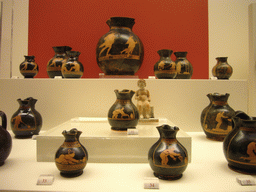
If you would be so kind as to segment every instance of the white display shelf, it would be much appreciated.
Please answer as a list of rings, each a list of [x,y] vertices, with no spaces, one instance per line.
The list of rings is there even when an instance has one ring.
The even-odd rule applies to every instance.
[[[3,166],[0,167],[0,191],[74,191],[84,192],[91,191],[100,192],[105,191],[109,192],[132,191],[139,191],[143,192],[151,190],[144,189],[144,179],[150,177],[155,178],[153,172],[148,163],[92,163],[88,162],[81,176],[74,178],[66,178],[62,177],[54,162],[37,162],[36,157],[36,140],[30,139],[19,139],[13,138],[13,147],[10,155]],[[236,177],[245,175],[233,171],[229,168],[223,152],[223,143],[207,139],[203,132],[187,132],[193,139],[192,152],[192,162],[188,166],[184,173],[182,178],[178,180],[172,181],[159,180],[159,190],[152,191],[168,192],[172,191],[185,192],[194,192],[198,191],[203,192],[256,192],[256,186],[242,186],[236,182]],[[52,185],[38,185],[36,184],[40,174],[51,174],[55,177]],[[252,177],[256,180],[256,175]]]
[[[111,127],[108,122],[107,118],[94,118],[78,117],[70,120],[43,133],[36,137],[37,143],[37,162],[54,162],[55,153],[64,141],[64,137],[62,134],[63,130],[69,130],[73,128],[76,128],[81,131],[80,141],[86,148],[89,154],[89,158],[88,162],[95,163],[144,163],[148,162],[148,152],[150,148],[159,138],[159,133],[155,127],[164,124],[175,126],[172,122],[164,118],[159,119],[159,122],[139,123],[136,128],[138,131],[138,135],[128,135],[126,131],[115,131],[111,130]],[[177,134],[177,138],[184,146],[188,150],[189,163],[191,160],[191,138],[187,133],[180,129]]]

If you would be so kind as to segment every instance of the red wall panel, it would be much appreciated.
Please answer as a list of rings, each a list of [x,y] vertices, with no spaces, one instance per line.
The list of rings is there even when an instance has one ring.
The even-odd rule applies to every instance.
[[[39,72],[36,78],[47,78],[46,66],[48,61],[54,56],[53,46],[58,46],[67,45],[72,47],[72,50],[81,52],[79,59],[84,64],[84,78],[98,78],[101,71],[96,62],[96,46],[100,37],[110,30],[106,23],[107,19],[114,16],[122,16],[135,18],[135,24],[132,31],[140,38],[143,43],[145,52],[144,59],[142,66],[136,74],[141,78],[146,78],[154,75],[153,66],[159,60],[158,49],[171,49],[174,51],[188,51],[187,59],[192,63],[194,71],[192,79],[208,79],[208,4],[207,0],[144,0],[110,0],[98,0],[94,1],[86,0],[74,0],[70,1],[64,0],[29,0],[29,31],[28,54],[35,55],[37,64],[39,65]],[[173,54],[171,59],[176,60]]]

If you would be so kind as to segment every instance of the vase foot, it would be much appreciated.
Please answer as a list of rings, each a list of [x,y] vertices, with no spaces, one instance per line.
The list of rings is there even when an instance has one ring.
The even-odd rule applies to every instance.
[[[178,175],[171,175],[167,176],[169,175],[164,175],[158,174],[154,172],[154,176],[160,179],[165,180],[176,180],[181,178],[182,176],[182,174]]]
[[[252,175],[256,175],[256,171],[254,170],[244,169],[236,167],[232,165],[228,164],[228,167],[232,170],[239,173]]]
[[[77,177],[83,174],[83,170],[78,172],[72,173],[60,172],[60,175],[64,177],[70,178],[75,177]]]
[[[25,136],[27,135],[21,136],[17,136],[16,134],[15,138],[20,139],[25,139],[32,138],[32,135]]]
[[[210,140],[219,141],[223,141],[225,137],[213,137],[207,136],[206,138]]]

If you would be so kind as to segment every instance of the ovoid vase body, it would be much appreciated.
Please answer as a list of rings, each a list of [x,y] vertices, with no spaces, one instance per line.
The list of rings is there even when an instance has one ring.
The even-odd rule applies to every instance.
[[[133,104],[132,99],[133,96],[135,92],[131,90],[127,90],[125,89],[121,91],[115,89],[116,97],[117,97],[116,101],[111,107],[108,112],[108,121],[111,126],[111,129],[114,130],[125,131],[129,128],[136,128],[137,125],[139,120],[139,113],[137,107]]]
[[[18,110],[12,115],[11,122],[11,128],[16,138],[28,138],[33,136],[34,135],[38,135],[41,129],[42,125],[42,119],[41,115],[35,108],[35,104],[38,100],[31,97],[30,97],[23,100],[19,99],[17,100],[19,104],[20,105]]]
[[[87,163],[88,159],[88,154],[86,149],[79,141],[79,137],[81,133],[81,132],[74,128],[69,131],[63,131],[62,134],[63,134],[65,138],[64,143],[60,146],[55,155],[55,163],[60,172],[60,174],[64,177],[75,177],[79,176],[83,173],[83,169],[84,169]]]
[[[187,57],[187,52],[175,52],[174,54],[176,57],[175,63],[176,63],[177,74],[175,78],[176,79],[191,79],[191,78],[193,74],[193,68],[191,63],[187,60],[186,55]]]
[[[0,165],[1,167],[4,163],[6,159],[7,159],[11,152],[12,146],[12,139],[10,134],[7,130],[7,119],[5,113],[2,111],[0,111],[0,115],[2,124],[1,123],[0,130]]]
[[[107,75],[134,75],[140,68],[142,64],[144,56],[144,50],[143,45],[141,41],[137,35],[133,33],[132,28],[135,23],[133,18],[121,17],[111,17],[107,22],[110,28],[110,31],[101,37],[97,45],[96,52],[96,57],[98,65],[103,72]]]
[[[66,52],[66,51],[70,51],[72,48],[68,46],[56,46],[58,47],[53,47],[53,49],[55,53],[54,57],[49,60],[47,64],[47,73],[50,78],[54,78],[56,76],[62,76],[63,78],[62,74],[61,69],[64,62],[66,62],[67,57]]]
[[[67,51],[67,58],[66,62],[63,63],[61,71],[64,78],[81,78],[83,75],[84,69],[82,63],[78,60],[80,53],[81,52],[75,51]]]
[[[256,174],[256,117],[250,117],[246,114],[244,112],[238,111],[233,119],[234,121],[234,128],[226,137],[223,142],[223,148],[224,154],[228,162],[229,167],[233,170],[239,172],[252,175],[252,174]]]
[[[213,76],[218,78],[219,79],[229,79],[231,76],[233,72],[233,70],[231,66],[227,63],[227,57],[217,57],[216,60],[217,60],[217,64],[213,67],[212,72]]]
[[[171,59],[171,55],[173,52],[172,50],[168,49],[161,49],[163,50],[158,50],[157,52],[159,55],[160,56],[160,60],[155,63],[154,68],[154,72],[155,76],[159,79],[173,79],[177,76],[176,63]]]
[[[35,62],[35,56],[23,56],[25,57],[25,61],[22,62],[19,67],[20,71],[21,74],[26,78],[32,78],[38,74],[39,68],[37,64]]]
[[[235,114],[235,112],[229,105],[227,101],[230,94],[226,93],[227,94],[212,93],[214,94],[208,94],[207,96],[210,100],[210,104],[202,111],[201,116],[201,125],[207,137],[208,138],[213,140],[222,141],[233,128],[232,125],[232,118]]]
[[[186,170],[188,163],[188,156],[187,151],[183,145],[176,139],[176,135],[179,129],[178,127],[172,127],[168,125],[161,125],[163,126],[158,126],[157,128],[159,132],[160,136],[159,140],[151,147],[148,153],[148,159],[150,166],[154,172],[154,175],[160,179],[167,180],[174,180],[178,179],[182,177],[182,173]]]

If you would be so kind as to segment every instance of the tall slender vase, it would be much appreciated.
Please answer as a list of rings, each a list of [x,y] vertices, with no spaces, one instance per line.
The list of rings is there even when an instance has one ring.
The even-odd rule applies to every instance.
[[[141,41],[137,35],[133,33],[132,28],[135,23],[135,19],[126,17],[111,17],[107,22],[110,28],[109,32],[108,32],[99,39],[96,50],[96,57],[98,65],[103,72],[107,75],[134,75],[140,68],[142,64],[144,56],[144,50],[143,45]]]

